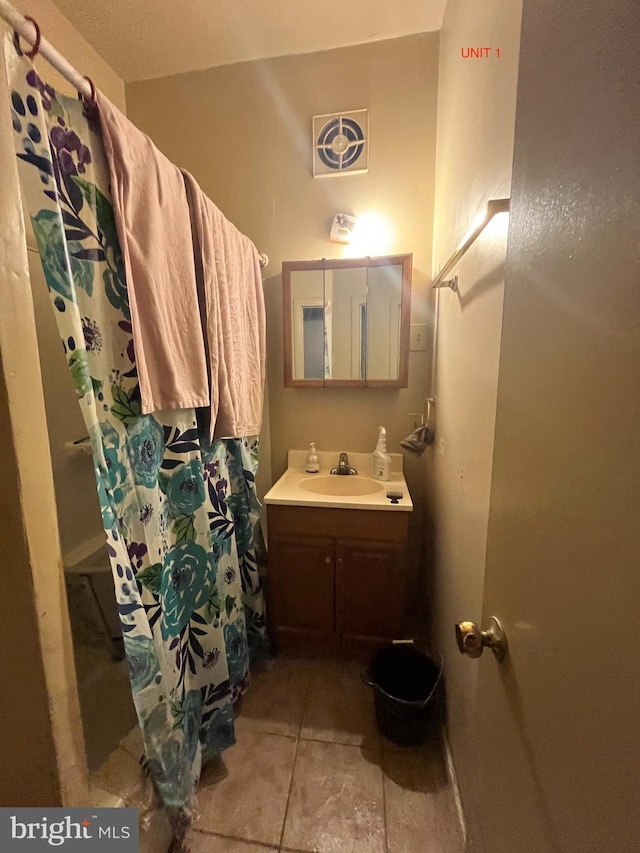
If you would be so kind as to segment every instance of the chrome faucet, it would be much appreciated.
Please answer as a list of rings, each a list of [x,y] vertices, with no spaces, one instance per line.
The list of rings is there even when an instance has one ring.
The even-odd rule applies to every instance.
[[[331,471],[331,474],[338,475],[357,475],[357,469],[350,467],[347,452],[341,452],[339,457],[338,466]]]

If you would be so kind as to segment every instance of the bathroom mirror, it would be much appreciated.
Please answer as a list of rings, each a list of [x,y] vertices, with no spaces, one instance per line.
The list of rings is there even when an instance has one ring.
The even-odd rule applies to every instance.
[[[371,258],[283,262],[284,387],[352,386],[357,387],[406,387],[408,379],[408,358],[412,254]]]

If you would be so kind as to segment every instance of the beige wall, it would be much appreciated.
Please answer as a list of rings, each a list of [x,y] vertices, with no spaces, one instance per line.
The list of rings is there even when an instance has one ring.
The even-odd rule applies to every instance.
[[[410,386],[404,390],[342,389],[287,389],[283,388],[281,278],[281,261],[342,256],[344,249],[326,238],[335,212],[359,213],[374,208],[390,219],[396,235],[381,254],[414,252],[412,321],[428,321],[426,294],[431,265],[431,249],[438,40],[436,33],[332,51],[243,64],[127,85],[128,115],[177,163],[192,172],[210,197],[270,258],[265,285],[268,327],[268,370],[273,478],[284,472],[288,448],[305,448],[313,439],[319,449],[374,451],[378,424],[386,425],[392,451],[408,431],[407,413],[421,410],[428,374],[428,359],[425,352],[410,354]],[[315,181],[311,173],[311,116],[362,107],[370,108],[370,173]],[[414,495],[419,501],[424,487],[423,463],[409,462],[407,474]]]
[[[472,825],[471,794],[476,772],[476,752],[474,740],[477,663],[457,652],[452,625],[460,619],[481,619],[502,316],[507,215],[502,215],[493,222],[458,266],[459,292],[440,291],[435,389],[437,400],[436,442],[429,458],[428,522],[435,546],[432,594],[435,605],[434,639],[445,657],[448,706],[448,733],[468,820]],[[521,5],[517,0],[486,0],[481,4],[449,0],[441,35],[440,54],[434,246],[434,270],[441,268],[488,198],[510,196]],[[502,53],[486,59],[461,59],[461,46],[498,46]]]
[[[59,528],[62,549],[64,556],[101,536],[102,527],[91,460],[86,456],[70,453],[64,445],[86,435],[86,431],[61,345],[40,262],[31,231],[28,225],[29,268],[32,285],[36,324],[41,360],[41,366],[59,520]],[[32,15],[38,22],[45,37],[82,73],[91,77],[97,87],[122,109],[126,109],[124,83],[49,0],[20,0],[14,4],[22,12]],[[60,91],[72,96],[78,93],[46,62],[36,57],[36,65],[42,77]]]

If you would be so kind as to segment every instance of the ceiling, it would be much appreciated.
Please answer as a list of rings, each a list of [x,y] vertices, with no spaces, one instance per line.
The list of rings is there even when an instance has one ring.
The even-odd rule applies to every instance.
[[[55,0],[56,5],[125,82],[176,74],[221,65],[276,56],[311,52],[440,29],[447,0],[345,0],[329,3],[318,0],[132,0]]]

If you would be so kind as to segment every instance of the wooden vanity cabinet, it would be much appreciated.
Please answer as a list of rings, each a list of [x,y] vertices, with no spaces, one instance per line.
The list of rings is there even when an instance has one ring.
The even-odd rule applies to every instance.
[[[286,647],[289,637],[295,643],[296,637],[305,646],[315,646],[329,650],[333,647],[336,626],[335,609],[334,543],[332,539],[302,535],[271,537],[270,533],[269,538],[269,614],[276,645]]]
[[[402,636],[406,606],[406,582],[405,559],[409,513],[343,509],[269,505],[267,509],[269,545],[269,580],[268,615],[272,639],[278,649],[292,652],[349,653],[368,650]]]

